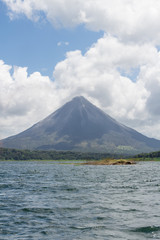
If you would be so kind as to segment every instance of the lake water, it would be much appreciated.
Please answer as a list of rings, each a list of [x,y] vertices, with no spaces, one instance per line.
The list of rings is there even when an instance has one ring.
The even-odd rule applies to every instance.
[[[0,162],[0,239],[3,240],[24,240],[88,240],[112,240],[114,239],[133,240],[160,239],[160,162],[148,162],[127,166],[85,166],[65,165],[56,164],[50,161],[46,162]]]

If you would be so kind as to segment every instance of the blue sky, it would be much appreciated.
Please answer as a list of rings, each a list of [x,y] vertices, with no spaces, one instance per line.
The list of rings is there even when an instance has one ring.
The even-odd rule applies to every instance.
[[[103,31],[90,31],[85,28],[84,24],[74,28],[54,28],[52,24],[46,20],[39,22],[33,22],[28,19],[23,15],[19,18],[15,18],[13,21],[9,18],[7,8],[5,4],[0,1],[0,27],[1,31],[0,48],[0,56],[6,63],[10,65],[14,65],[24,67],[28,67],[28,72],[29,74],[37,71],[52,78],[53,71],[56,64],[61,60],[65,59],[65,55],[67,51],[73,51],[78,49],[85,53],[88,48],[99,39],[103,35]]]
[[[44,118],[66,102],[78,95],[82,95],[114,118],[126,125],[135,129],[150,137],[160,138],[160,55],[158,46],[160,46],[160,1],[154,0],[136,0],[132,1],[124,0],[60,0],[0,0],[0,124],[0,139],[22,131]]]

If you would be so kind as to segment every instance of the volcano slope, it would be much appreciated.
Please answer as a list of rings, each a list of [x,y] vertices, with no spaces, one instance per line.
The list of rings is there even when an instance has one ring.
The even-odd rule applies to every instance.
[[[91,103],[84,97],[80,96],[74,98],[69,102],[68,102],[43,120],[37,123],[30,128],[14,136],[9,137],[0,141],[1,145],[6,148],[26,149],[47,150],[67,150],[71,151],[94,152],[134,153],[160,150],[160,141],[152,138],[149,138],[134,130],[118,122]]]

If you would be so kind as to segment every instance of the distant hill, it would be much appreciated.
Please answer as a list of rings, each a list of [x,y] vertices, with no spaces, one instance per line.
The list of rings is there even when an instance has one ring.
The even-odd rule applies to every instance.
[[[67,150],[71,151],[94,152],[130,153],[135,153],[156,151],[160,150],[160,141],[152,138],[149,138],[132,129],[121,124],[88,101],[83,96],[74,98],[46,118],[25,131],[13,136],[0,141],[1,145],[6,148],[46,150]]]

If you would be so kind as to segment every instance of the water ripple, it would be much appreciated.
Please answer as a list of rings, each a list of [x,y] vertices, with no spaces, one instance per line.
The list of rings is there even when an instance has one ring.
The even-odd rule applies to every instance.
[[[0,162],[0,239],[7,240],[66,240],[91,240],[96,239],[100,240],[113,239],[133,240],[160,239],[160,226],[157,224],[159,220],[160,198],[159,194],[160,188],[160,179],[159,175],[160,169],[160,163],[143,163],[132,166],[120,167],[122,166],[107,166],[103,167],[93,166],[81,166],[52,164],[46,161],[45,163],[39,162]]]

